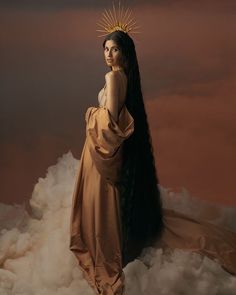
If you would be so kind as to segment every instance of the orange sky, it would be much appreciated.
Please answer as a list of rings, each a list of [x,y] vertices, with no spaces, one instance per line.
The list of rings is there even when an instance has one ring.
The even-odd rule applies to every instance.
[[[142,33],[134,38],[136,46],[142,80],[143,92],[152,134],[159,178],[162,185],[176,189],[185,187],[197,197],[227,204],[236,204],[236,196],[234,190],[234,168],[236,163],[235,148],[236,104],[235,100],[236,88],[236,43],[233,37],[236,29],[235,16],[236,9],[231,1],[222,2],[209,0],[196,5],[195,1],[170,2],[165,5],[139,3],[133,7],[134,14],[142,29]],[[56,163],[56,159],[69,150],[79,159],[84,139],[84,112],[88,106],[97,104],[97,93],[104,83],[104,75],[107,70],[103,60],[101,47],[102,39],[97,37],[96,24],[103,8],[85,7],[70,9],[65,8],[57,10],[37,9],[23,10],[2,9],[0,14],[1,20],[0,36],[2,41],[0,46],[2,59],[0,73],[3,84],[1,88],[1,106],[0,114],[3,126],[0,138],[1,183],[0,190],[1,200],[10,203],[29,199],[34,185],[40,177],[45,175],[47,167]]]

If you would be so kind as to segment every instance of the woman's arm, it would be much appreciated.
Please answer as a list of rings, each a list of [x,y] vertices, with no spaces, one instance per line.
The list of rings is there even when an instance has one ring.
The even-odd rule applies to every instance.
[[[105,78],[107,86],[107,100],[106,105],[109,111],[116,122],[118,121],[118,117],[119,109],[118,111],[119,103],[119,79],[117,76],[118,73],[117,73],[113,71],[109,71],[105,76]]]

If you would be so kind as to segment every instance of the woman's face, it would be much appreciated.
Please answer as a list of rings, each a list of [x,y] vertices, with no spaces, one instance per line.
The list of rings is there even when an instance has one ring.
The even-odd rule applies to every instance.
[[[104,50],[104,54],[105,60],[108,66],[113,67],[122,67],[121,59],[122,61],[122,55],[121,50],[113,40],[107,40],[105,44]]]

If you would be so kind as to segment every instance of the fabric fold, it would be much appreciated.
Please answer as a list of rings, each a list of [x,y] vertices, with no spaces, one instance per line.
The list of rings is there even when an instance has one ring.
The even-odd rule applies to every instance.
[[[163,212],[165,227],[161,242],[163,248],[188,250],[194,252],[207,256],[211,259],[217,259],[223,268],[230,273],[236,275],[236,234],[228,229],[194,218],[187,215],[167,208],[163,208]]]
[[[114,184],[119,178],[122,161],[120,161],[122,152],[122,143],[131,136],[134,131],[134,120],[130,113],[125,105],[124,105],[120,112],[117,123],[107,107],[89,107],[86,112],[85,116],[86,126],[86,134],[88,147],[92,158],[95,165],[98,171],[109,183]]]

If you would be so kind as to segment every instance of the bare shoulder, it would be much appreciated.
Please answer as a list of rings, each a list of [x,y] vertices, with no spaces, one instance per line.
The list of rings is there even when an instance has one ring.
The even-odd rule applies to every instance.
[[[105,80],[108,81],[114,81],[118,80],[117,77],[118,77],[118,73],[115,71],[110,71],[106,73],[105,76]]]
[[[112,71],[107,72],[105,75],[105,77],[109,77],[113,75],[114,73],[115,75],[115,72],[111,70]]]

